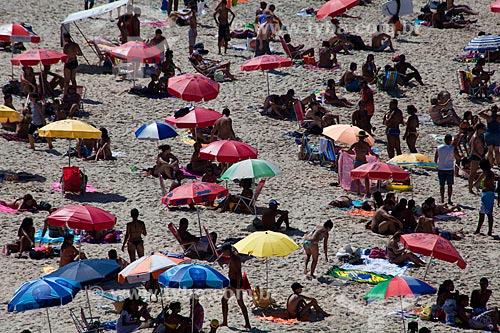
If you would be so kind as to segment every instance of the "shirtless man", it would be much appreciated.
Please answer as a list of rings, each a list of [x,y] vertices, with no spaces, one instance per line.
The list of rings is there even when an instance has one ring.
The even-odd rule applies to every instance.
[[[146,228],[144,222],[138,219],[139,215],[139,211],[135,208],[131,210],[132,222],[127,223],[126,228],[124,239],[122,246],[122,253],[125,249],[126,244],[128,248],[128,253],[130,258],[130,262],[134,262],[136,259],[136,251],[138,258],[144,257],[144,245],[142,237],[147,235]]]
[[[188,231],[189,223],[188,219],[182,218],[179,223],[178,235],[182,243],[195,243],[196,249],[200,252],[206,253],[210,251],[209,248],[209,242],[207,236],[199,237],[192,234]],[[215,232],[211,232],[210,235],[213,243],[215,244],[217,239],[217,235]]]
[[[391,36],[387,34],[382,31],[383,25],[378,25],[377,28],[377,32],[373,33],[372,36],[372,42],[371,51],[378,52],[383,52],[388,46],[391,52],[395,52],[395,50],[392,43]]]
[[[365,107],[365,102],[359,100],[358,105],[358,110],[356,110],[352,113],[351,118],[351,124],[358,127],[366,132],[371,134],[372,127],[370,122],[370,118],[368,114],[368,112]]]
[[[236,136],[232,127],[232,120],[230,117],[230,110],[227,108],[225,108],[222,113],[223,116],[217,120],[214,124],[211,134],[210,141],[214,141],[214,136],[217,135],[218,140],[235,140]]]
[[[287,304],[287,310],[289,318],[296,318],[301,321],[314,321],[313,309],[319,314],[325,317],[331,316],[323,310],[318,304],[316,299],[302,295],[301,294],[303,287],[300,283],[295,282],[291,286],[293,293],[288,297]]]
[[[221,47],[224,46],[224,54],[228,53],[227,52],[228,42],[230,39],[230,27],[235,17],[235,15],[230,8],[227,8],[227,0],[222,0],[217,6],[214,13],[213,17],[218,27],[218,54],[221,55]],[[233,15],[230,22],[229,19],[229,14]]]
[[[478,170],[480,166],[480,162],[485,158],[486,149],[485,147],[484,134],[486,131],[486,126],[482,123],[478,123],[475,127],[475,132],[469,141],[470,153],[469,160],[470,158],[470,170],[468,180],[468,185],[469,193],[476,194],[473,190],[473,186]]]
[[[483,184],[481,198],[481,203],[479,213],[479,219],[478,224],[476,230],[473,234],[480,234],[480,231],[485,219],[485,214],[488,219],[488,236],[492,236],[493,222],[493,215],[495,195],[495,175],[491,168],[491,163],[486,159],[480,160],[480,167],[483,172],[479,179],[475,183],[479,184],[483,180]]]
[[[319,244],[322,239],[323,241],[323,248],[325,256],[325,260],[328,264],[328,243],[329,233],[333,228],[333,223],[331,220],[327,220],[322,226],[316,226],[304,236],[303,247],[306,253],[304,267],[304,274],[308,274],[308,264],[312,256],[312,258],[310,277],[315,278],[314,272],[318,263],[319,253]]]
[[[242,290],[243,282],[242,270],[241,263],[241,259],[238,254],[233,251],[231,244],[227,243],[222,246],[222,254],[230,257],[229,265],[229,269],[228,276],[230,281],[230,285],[225,291],[221,301],[222,303],[222,307],[223,321],[219,326],[227,326],[228,308],[228,300],[234,295],[241,310],[245,321],[245,328],[252,329],[249,321],[248,312],[243,300]]]
[[[290,228],[289,224],[288,211],[284,210],[279,210],[278,207],[279,203],[274,199],[269,200],[269,207],[264,212],[262,216],[262,230],[279,231],[284,222],[288,231]],[[276,218],[279,214],[279,218],[276,222]]]
[[[399,61],[395,64],[395,68],[399,75],[401,79],[402,84],[405,85],[412,79],[415,78],[415,79],[419,84],[423,86],[424,84],[420,75],[417,69],[414,68],[410,63],[406,62],[406,58],[403,54],[399,56]],[[408,69],[409,70],[413,71],[412,72],[407,74]]]
[[[77,56],[82,56],[83,54],[78,44],[72,41],[71,37],[69,33],[64,33],[63,36],[65,44],[63,48],[63,53],[67,55],[68,59],[64,65],[64,95],[68,93],[69,82],[75,87],[77,86],[76,77],[77,70],[78,64]]]
[[[387,143],[387,148],[389,159],[394,157],[396,151],[396,155],[401,155],[400,136],[400,131],[399,126],[404,124],[403,113],[398,107],[398,100],[394,99],[390,101],[389,110],[384,116],[383,123],[386,127]]]
[[[418,137],[418,133],[417,129],[419,126],[419,120],[417,114],[416,116],[417,110],[414,105],[407,105],[407,112],[409,115],[406,122],[406,128],[405,133],[402,140],[406,140],[410,153],[417,153],[416,142]]]
[[[368,154],[377,156],[372,151],[370,144],[365,141],[368,136],[365,131],[359,131],[358,136],[358,141],[351,145],[348,151],[349,154],[355,154],[354,163],[354,168],[356,168],[368,162],[366,158]],[[371,196],[370,191],[371,183],[367,176],[364,180],[365,192],[367,197]],[[360,188],[361,184],[359,179],[355,180],[357,194],[360,195]]]
[[[271,37],[271,27],[273,23],[273,15],[266,14],[266,23],[260,25],[258,29],[257,34],[255,48],[255,56],[260,56],[266,54],[271,54],[269,46],[269,41]]]
[[[283,37],[290,52],[293,59],[301,59],[305,56],[310,56],[314,57],[314,48],[304,49],[304,44],[300,44],[294,47],[291,43],[291,38],[289,34],[285,34]]]
[[[420,216],[418,220],[417,225],[415,228],[415,232],[420,233],[426,233],[439,235],[450,240],[462,240],[465,236],[462,229],[456,232],[449,231],[441,229],[435,226],[434,214],[432,208],[423,206],[422,209],[423,216]]]
[[[329,42],[327,41],[323,41],[322,46],[319,50],[319,56],[318,67],[321,68],[333,68],[337,63],[336,54],[331,51]]]
[[[386,199],[383,206],[378,209],[375,213],[372,218],[371,228],[373,232],[383,235],[392,235],[398,231],[403,228],[403,223],[393,216],[389,214],[389,211],[393,209],[394,203]]]
[[[476,289],[472,291],[470,299],[470,305],[475,313],[480,313],[484,312],[488,310],[487,304],[493,292],[488,288],[489,283],[487,277],[481,278],[479,283],[480,285],[480,289]]]

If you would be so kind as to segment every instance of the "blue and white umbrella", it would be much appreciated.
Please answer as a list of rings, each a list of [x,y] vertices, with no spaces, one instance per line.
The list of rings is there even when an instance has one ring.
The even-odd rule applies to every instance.
[[[137,131],[136,129],[135,135],[137,139],[148,140],[161,140],[174,137],[178,135],[175,129],[170,125],[164,122],[152,122],[154,123],[143,124]]]
[[[472,39],[464,48],[465,51],[477,51],[482,53],[490,51],[496,51],[500,50],[500,36],[496,35],[482,35],[484,36],[479,36]]]

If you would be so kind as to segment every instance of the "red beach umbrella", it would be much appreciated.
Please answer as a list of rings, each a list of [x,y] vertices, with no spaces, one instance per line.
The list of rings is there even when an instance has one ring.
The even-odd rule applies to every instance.
[[[373,162],[369,163],[366,163],[350,171],[351,178],[356,179],[361,179],[368,178],[372,180],[387,180],[392,179],[396,181],[404,181],[409,179],[410,175],[409,173],[400,167],[382,162]]]
[[[11,42],[25,42],[40,43],[40,37],[34,33],[28,30],[23,26],[19,24],[4,24],[0,26],[0,41]]]
[[[491,4],[490,3],[490,8],[491,12],[500,12],[500,0],[495,2]]]
[[[344,13],[349,9],[353,8],[358,4],[358,0],[330,0],[321,7],[316,14],[316,18],[319,20],[324,18],[328,16],[334,17],[340,15]]]
[[[32,49],[24,52],[18,55],[11,59],[11,64],[18,66],[34,66],[39,64],[46,65],[52,65],[57,63],[60,61],[65,63],[68,57],[66,54],[54,50],[40,49]]]
[[[214,99],[219,95],[219,83],[216,82],[201,74],[183,74],[168,79],[168,92],[175,97],[180,98],[186,101],[190,101],[199,102],[203,100],[206,101]]]
[[[200,107],[194,107],[189,113],[181,117],[175,118],[175,116],[168,116],[165,120],[168,124],[176,126],[178,128],[205,128],[213,125],[217,119],[219,119],[222,115],[218,112],[213,110]]]
[[[124,60],[128,62],[143,63],[159,63],[161,51],[157,48],[149,45],[141,41],[131,41],[121,45],[111,48],[111,54],[115,57]]]
[[[242,71],[266,70],[275,69],[283,67],[290,67],[293,63],[291,59],[287,59],[282,57],[271,55],[261,55],[263,56],[258,56],[251,59],[247,61],[240,66]],[[269,72],[267,72],[267,84],[268,96],[269,94]]]
[[[66,225],[70,228],[90,231],[95,230],[111,229],[116,224],[116,217],[113,215],[99,208],[87,205],[69,205],[58,209],[48,216],[48,222],[50,225],[62,227]]]
[[[212,161],[216,160],[219,162],[235,163],[239,161],[249,159],[253,159],[257,158],[258,151],[253,147],[245,143],[239,141],[227,140],[219,140],[221,141],[216,141],[209,144],[200,150],[199,158],[206,159]]]

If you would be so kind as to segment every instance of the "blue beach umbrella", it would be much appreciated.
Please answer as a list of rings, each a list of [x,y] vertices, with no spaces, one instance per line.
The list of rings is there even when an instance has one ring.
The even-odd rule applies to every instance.
[[[175,129],[170,125],[164,122],[153,122],[146,124],[142,125],[137,131],[136,129],[135,135],[137,139],[148,140],[161,140],[174,137],[178,135]]]
[[[472,39],[464,48],[465,51],[477,51],[483,53],[489,51],[496,51],[500,50],[500,36],[496,35],[484,35],[482,36],[478,36]]]
[[[85,286],[100,282],[105,279],[109,278],[120,271],[121,267],[115,260],[97,259],[93,259],[89,260],[82,260],[74,262],[64,266],[46,276],[49,277],[58,277],[73,280],[80,283],[83,286]]]
[[[15,292],[8,304],[7,312],[23,312],[23,311],[64,305],[72,301],[75,296],[82,289],[81,284],[75,281],[57,277],[42,277],[37,279],[26,282],[19,288]],[[48,310],[47,308],[47,316],[49,323],[49,331],[51,332],[50,320]]]

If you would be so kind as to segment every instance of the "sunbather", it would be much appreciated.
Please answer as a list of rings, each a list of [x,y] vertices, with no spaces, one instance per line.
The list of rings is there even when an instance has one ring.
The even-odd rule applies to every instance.
[[[346,99],[342,97],[338,97],[335,91],[335,80],[333,79],[329,79],[327,83],[327,88],[324,95],[324,103],[342,107],[351,107],[355,105]]]
[[[412,252],[400,247],[401,232],[396,232],[389,240],[386,247],[386,251],[389,262],[395,264],[400,265],[404,264],[408,261],[410,261],[416,265],[420,267],[426,266],[426,263],[419,258]]]
[[[486,131],[484,135],[486,145],[488,150],[487,157],[490,162],[492,166],[500,164],[500,118],[498,115],[498,105],[494,105],[488,110],[484,110],[477,114],[487,122],[487,126]],[[490,114],[487,114],[488,111],[490,111]]]
[[[31,93],[37,92],[38,88],[36,80],[36,76],[34,72],[32,67],[27,66],[23,66],[22,69],[23,72],[20,77],[21,87],[21,91],[22,89],[23,96],[27,96]]]
[[[319,50],[319,54],[318,67],[321,68],[332,68],[336,66],[337,66],[337,62],[336,55],[331,49],[330,47],[330,43],[327,41],[323,41],[322,46]]]
[[[434,28],[443,29],[455,28],[456,29],[463,28],[467,28],[473,23],[477,22],[477,20],[462,20],[454,18],[446,12],[446,3],[442,3],[438,5],[436,13],[433,14],[432,19],[432,25]]]
[[[407,105],[407,112],[409,115],[406,121],[406,127],[405,132],[403,136],[403,140],[406,140],[410,153],[417,153],[416,144],[417,139],[419,134],[418,135],[419,120],[417,114],[417,108],[413,105]]]
[[[476,177],[481,161],[485,158],[486,154],[486,150],[484,138],[484,134],[486,131],[486,126],[482,123],[478,123],[475,127],[475,131],[471,138],[469,142],[470,152],[469,161],[470,159],[470,172],[468,180],[468,185],[469,193],[474,194],[473,187],[476,181]]]
[[[498,309],[496,308],[490,310],[482,313],[478,315],[477,314],[468,312],[466,308],[468,307],[469,303],[469,297],[466,295],[459,295],[457,302],[457,310],[456,321],[458,326],[465,327],[478,330],[491,330],[498,333]]]
[[[331,220],[327,220],[322,226],[316,226],[304,236],[303,245],[304,250],[306,254],[304,264],[304,274],[308,274],[308,265],[312,256],[310,275],[312,278],[316,278],[314,274],[318,263],[319,253],[319,244],[323,239],[323,248],[325,257],[325,261],[328,262],[328,243],[329,233],[333,228],[333,223]]]
[[[94,154],[86,158],[86,160],[94,160],[96,161],[100,159],[108,160],[113,158],[112,153],[110,146],[111,140],[108,134],[108,132],[106,128],[101,127],[99,130],[101,131],[101,139],[98,140],[97,145],[97,151],[94,152]]]
[[[121,248],[122,252],[125,250],[126,245],[129,256],[130,262],[134,262],[137,258],[141,258],[144,254],[144,242],[142,237],[147,235],[146,228],[144,222],[138,219],[139,215],[139,211],[135,208],[133,208],[130,213],[132,221],[126,224],[126,231],[124,236],[124,240]]]
[[[335,18],[331,18],[331,22],[334,26],[334,36],[329,40],[332,48],[336,42],[341,41],[342,47],[347,54],[349,54],[346,48],[350,47],[356,50],[362,50],[366,49],[366,45],[360,36],[349,33],[344,29],[339,26],[340,22]]]
[[[201,237],[195,236],[188,231],[189,223],[188,219],[182,218],[179,223],[178,235],[182,243],[195,243],[196,249],[200,252],[206,253],[211,251],[209,241],[206,236]],[[217,233],[211,231],[210,237],[214,245],[216,244],[217,238]]]
[[[453,126],[459,125],[460,119],[456,114],[452,108],[447,108],[447,101],[441,103],[438,98],[431,98],[431,105],[429,109],[429,115],[434,124],[440,126],[452,125]]]
[[[185,176],[183,172],[181,171],[177,171],[175,174],[174,178],[169,188],[169,191],[167,192],[170,192],[176,188],[180,187],[182,184],[182,180],[186,179],[185,178]]]
[[[242,191],[240,195],[228,195],[224,201],[220,203],[218,207],[222,207],[221,212],[225,212],[231,210],[235,211],[237,209],[247,209],[244,203],[237,204],[240,200],[245,201],[248,206],[253,196],[253,192],[251,188],[252,183],[252,179],[241,179],[239,185],[241,188],[242,186]],[[234,208],[230,208],[234,205]]]
[[[454,4],[454,0],[446,0],[446,8],[449,14],[453,16],[456,15],[463,13],[473,15],[478,15],[479,13],[478,11],[474,11],[470,6],[466,5],[456,5]]]
[[[207,170],[210,165],[211,167],[211,162],[207,160],[199,158],[200,149],[202,148],[202,144],[198,141],[193,144],[193,149],[194,149],[190,162],[186,167],[187,170],[197,174],[204,174]]]
[[[316,318],[315,313],[323,317],[331,316],[321,308],[318,304],[316,299],[302,295],[301,295],[303,287],[300,283],[294,282],[291,287],[293,292],[288,298],[287,301],[287,310],[289,318],[296,318],[302,321],[314,321]]]
[[[203,73],[204,75],[214,77],[216,71],[222,72],[225,78],[232,80],[236,80],[235,76],[230,73],[230,68],[231,62],[225,62],[205,60],[203,58],[199,51],[195,50],[192,54],[190,59],[193,65]]]
[[[485,59],[483,58],[479,58],[471,72],[473,76],[471,83],[472,87],[478,89],[477,97],[482,97],[480,96],[488,97],[488,93],[487,88],[492,75],[496,72],[494,71],[484,71]]]
[[[87,258],[84,252],[80,252],[75,248],[73,244],[74,240],[74,234],[66,234],[64,237],[64,241],[61,246],[60,257],[59,267],[62,267],[72,262],[82,260]]]
[[[70,85],[67,90],[67,94],[63,95],[62,101],[61,99],[60,103],[58,99],[54,100],[54,106],[56,110],[56,119],[61,120],[72,117],[78,114],[80,106],[81,100],[81,96],[76,92],[76,88]]]
[[[395,52],[395,50],[392,43],[391,36],[383,32],[383,25],[377,25],[377,32],[373,33],[372,36],[372,43],[371,47],[366,48],[374,52],[382,52],[386,50],[389,46],[389,48],[391,52]]]
[[[416,232],[434,234],[442,236],[444,238],[451,240],[459,240],[464,239],[465,235],[462,229],[455,232],[441,229],[437,228],[435,225],[433,209],[427,206],[423,206],[422,209],[423,216],[419,217],[415,231]]]
[[[40,85],[38,93],[43,96],[54,96],[54,90],[59,86],[62,90],[64,87],[64,77],[56,73],[50,71],[50,65],[43,65],[43,69],[39,75],[39,79]],[[49,77],[53,77],[49,80]]]
[[[147,93],[153,95],[160,95],[162,92],[161,82],[160,82],[157,74],[151,74],[151,81],[149,82],[147,87],[146,90]]]
[[[27,194],[20,198],[19,198],[11,202],[0,200],[0,204],[11,208],[20,211],[27,211],[34,212],[38,210],[38,204],[33,198],[31,194]]]
[[[492,290],[488,288],[489,283],[487,277],[482,277],[479,282],[480,288],[478,289],[474,289],[471,294],[470,301],[470,305],[472,308],[474,313],[482,313],[488,311],[487,303],[492,295]]]
[[[173,179],[174,174],[179,168],[179,161],[177,157],[171,153],[171,149],[170,145],[162,145],[158,147],[162,152],[157,156],[157,160],[156,165],[154,169],[153,174],[157,177],[161,176],[166,179]]]
[[[372,155],[377,156],[372,150],[370,144],[365,141],[368,136],[365,131],[359,131],[357,135],[358,141],[351,145],[351,146],[347,152],[351,154],[355,154],[354,163],[353,168],[356,168],[362,165],[367,163],[367,156]],[[370,192],[371,184],[370,180],[367,176],[364,180],[365,192],[367,197],[370,197]],[[355,179],[356,188],[356,192],[359,196],[361,194],[360,190],[361,184],[359,179]]]
[[[289,49],[293,59],[301,59],[305,56],[309,56],[314,57],[314,48],[304,49],[304,44],[300,44],[294,47],[291,43],[291,38],[289,34],[285,34],[283,37]]]
[[[401,221],[400,221],[388,213],[393,209],[394,205],[393,202],[386,199],[383,206],[378,209],[375,213],[372,218],[371,224],[371,228],[373,232],[383,235],[392,235],[399,231],[404,227]]]
[[[275,117],[279,119],[284,119],[289,118],[293,110],[293,103],[295,100],[294,95],[295,93],[293,89],[289,89],[286,95],[272,95],[268,96],[264,102],[263,108],[266,115]]]
[[[395,65],[395,68],[398,73],[400,80],[400,82],[404,85],[405,85],[413,79],[415,79],[419,84],[423,86],[424,84],[420,75],[417,69],[413,67],[410,63],[406,62],[406,58],[404,54],[401,54],[398,59],[398,61]],[[406,72],[409,70],[413,71],[409,73]]]
[[[281,225],[284,223],[286,227],[286,231],[291,229],[289,223],[288,211],[278,209],[278,205],[281,205],[274,199],[269,200],[269,207],[263,212],[261,224],[256,226],[258,230],[263,230],[278,231],[281,229]],[[276,220],[277,216],[279,218]]]
[[[122,310],[119,317],[116,322],[116,333],[125,333],[134,332],[141,329],[151,327],[152,323],[152,318],[149,313],[147,309],[147,303],[146,303],[139,299],[126,298],[124,301]],[[145,322],[141,321],[141,317],[145,319]]]
[[[5,252],[8,256],[12,252],[19,252],[18,258],[22,256],[25,251],[30,251],[35,245],[34,241],[35,233],[35,229],[33,226],[33,219],[29,217],[23,218],[23,220],[19,228],[17,233],[18,239],[15,243],[11,243],[7,244],[5,248],[6,252]]]
[[[357,71],[357,64],[353,62],[353,63],[350,64],[349,70],[345,71],[341,78],[339,82],[339,86],[344,86],[347,91],[352,92],[359,92],[360,88],[359,85],[363,77],[355,73],[356,69]]]
[[[210,133],[210,142],[214,141],[216,137],[218,140],[237,140],[232,124],[232,119],[230,116],[231,112],[230,112],[229,108],[224,108],[222,112],[222,117],[216,120]]]
[[[364,80],[369,83],[372,83],[376,81],[378,73],[380,69],[375,64],[374,60],[374,56],[373,54],[369,54],[365,63],[363,64],[362,69],[362,74],[363,80]]]

